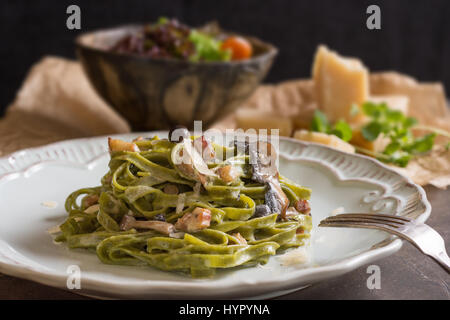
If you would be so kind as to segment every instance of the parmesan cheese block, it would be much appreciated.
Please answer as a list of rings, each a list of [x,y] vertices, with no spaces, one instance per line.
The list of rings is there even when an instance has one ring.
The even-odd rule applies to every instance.
[[[236,112],[237,127],[246,130],[253,129],[258,130],[263,129],[267,129],[267,134],[271,134],[271,129],[279,129],[279,135],[284,136],[291,136],[292,131],[293,127],[292,119],[288,117],[284,117],[271,112],[263,112],[259,110],[249,109],[241,109]]]
[[[316,53],[312,71],[312,76],[315,84],[316,96],[318,106],[328,117],[332,123],[340,119],[344,119],[350,123],[355,121],[359,123],[361,115],[355,116],[351,116],[350,111],[353,104],[359,107],[369,98],[369,73],[367,69],[358,59],[341,57],[336,52],[330,51],[326,46],[320,45]]]
[[[318,132],[312,132],[305,130],[297,130],[294,134],[294,138],[300,140],[304,141],[313,142],[326,145],[345,152],[351,153],[355,153],[355,148],[350,144],[346,142],[334,135],[327,134]]]

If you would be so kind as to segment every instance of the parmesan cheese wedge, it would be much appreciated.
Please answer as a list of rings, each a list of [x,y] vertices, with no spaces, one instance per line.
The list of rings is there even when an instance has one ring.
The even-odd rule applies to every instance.
[[[294,138],[299,140],[317,143],[326,145],[345,152],[351,153],[355,153],[355,148],[350,144],[344,141],[338,137],[334,135],[327,134],[319,132],[312,132],[305,130],[297,130],[294,134]]]
[[[270,112],[263,112],[259,110],[249,109],[241,109],[236,112],[237,127],[246,130],[253,129],[258,130],[263,129],[267,129],[267,134],[270,135],[271,133],[271,129],[279,129],[279,135],[284,136],[291,136],[292,131],[293,127],[292,119],[288,117],[284,117],[274,113]]]
[[[303,265],[305,264],[309,262],[310,262],[310,255],[305,248],[299,248],[288,251],[279,258],[282,266],[287,266]]]
[[[340,119],[345,119],[349,123],[361,121],[362,113],[357,116],[352,116],[350,112],[352,105],[356,105],[360,107],[362,103],[368,100],[369,94],[369,73],[366,67],[358,59],[342,57],[335,52],[331,51],[325,46],[321,45],[317,50],[312,70],[312,76],[315,84],[316,96],[318,106],[328,117],[332,123]]]

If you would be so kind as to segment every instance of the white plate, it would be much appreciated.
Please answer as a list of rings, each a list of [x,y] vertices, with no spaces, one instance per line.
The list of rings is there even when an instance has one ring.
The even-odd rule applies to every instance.
[[[286,138],[280,140],[280,170],[282,174],[313,189],[311,203],[314,228],[310,246],[310,264],[283,266],[279,256],[275,256],[263,267],[243,268],[220,272],[212,279],[192,279],[187,276],[157,270],[152,268],[105,265],[98,260],[95,254],[86,251],[70,250],[54,243],[46,230],[60,223],[65,219],[64,201],[68,194],[78,188],[98,185],[101,177],[107,170],[108,157],[105,137],[67,141],[17,152],[0,160],[0,201],[1,205],[0,242],[0,272],[32,280],[48,285],[67,289],[68,266],[77,265],[81,271],[81,289],[77,293],[106,297],[137,298],[242,298],[271,297],[346,273],[360,266],[394,253],[401,248],[402,241],[377,230],[338,228],[317,228],[318,222],[331,214],[335,208],[344,207],[347,212],[377,212],[401,215],[406,207],[415,207],[411,216],[425,222],[429,215],[431,207],[422,188],[375,160],[362,156],[343,153],[321,145],[305,143]],[[42,204],[47,201],[55,201],[57,205],[54,209]],[[139,134],[118,136],[130,140]]]

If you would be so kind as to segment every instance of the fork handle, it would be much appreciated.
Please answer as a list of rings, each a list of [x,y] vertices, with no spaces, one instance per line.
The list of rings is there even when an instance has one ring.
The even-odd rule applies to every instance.
[[[444,251],[439,252],[441,253],[431,255],[430,253],[430,256],[435,260],[449,273],[450,273],[450,259],[446,252]]]
[[[450,274],[450,259],[446,251],[445,244],[443,239],[437,231],[428,225],[421,223],[417,223],[415,228],[411,230],[409,236],[403,237],[409,240],[416,246],[425,254],[433,258],[437,262]],[[421,239],[419,236],[419,239],[423,240],[418,242],[422,243],[422,245],[413,240],[415,238],[422,233],[429,236]],[[410,235],[412,239],[409,239],[408,239]],[[426,241],[426,245],[424,245]]]

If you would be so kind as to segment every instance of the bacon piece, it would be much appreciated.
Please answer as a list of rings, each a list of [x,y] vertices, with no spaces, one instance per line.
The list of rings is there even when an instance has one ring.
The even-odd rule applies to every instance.
[[[144,140],[145,139],[141,136],[138,137],[132,140],[133,142],[140,141]]]
[[[295,209],[299,212],[303,214],[311,215],[310,214],[311,209],[308,201],[306,200],[298,200],[295,204]]]
[[[235,169],[232,165],[227,165],[217,169],[217,172],[221,180],[225,182],[225,183],[229,183],[235,180],[239,177],[240,173],[239,171]]]
[[[92,195],[85,196],[82,200],[82,208],[88,208],[98,203],[99,197],[99,195],[97,194],[90,194]]]
[[[211,219],[211,211],[208,209],[197,207],[192,212],[184,214],[175,224],[175,229],[187,232],[195,232],[209,227]]]
[[[108,138],[108,144],[110,152],[121,151],[139,152],[140,151],[137,145],[134,143],[127,142],[119,139],[116,139]]]
[[[243,245],[247,245],[247,242],[245,238],[239,233],[235,233],[231,235],[233,236],[237,239],[239,243]]]

